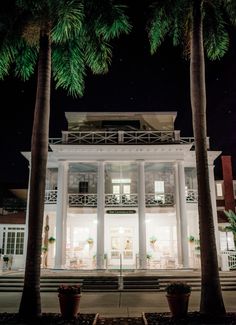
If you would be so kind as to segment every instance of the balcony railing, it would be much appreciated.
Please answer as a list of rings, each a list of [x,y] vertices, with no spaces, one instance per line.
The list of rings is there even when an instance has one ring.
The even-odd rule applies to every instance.
[[[186,192],[186,203],[197,203],[198,201],[198,190],[189,190],[189,188]]]
[[[174,204],[174,195],[171,193],[167,193],[159,194],[153,193],[151,194],[146,194],[145,198],[146,202],[146,206],[149,207],[155,207],[160,206],[158,207],[173,206]]]
[[[69,207],[97,207],[97,194],[89,194],[85,193],[87,194],[69,194]]]
[[[188,144],[195,142],[193,137],[186,138],[188,137],[180,138],[180,130],[174,131],[92,131],[62,131],[62,138],[50,138],[48,143],[53,145],[60,144],[67,144],[90,145],[97,145],[101,144],[104,145],[118,144],[122,145],[127,144],[155,144],[162,143],[171,144],[175,143]]]
[[[57,190],[46,190],[45,193],[45,204],[56,204],[57,202]]]
[[[105,207],[138,207],[138,194],[105,194]],[[77,193],[75,194],[68,194],[69,207],[97,207],[97,194]],[[157,207],[174,206],[174,195],[171,193],[160,194],[156,194],[152,193],[153,194],[146,194],[145,199],[146,207]],[[45,204],[57,204],[57,190],[45,190]]]
[[[138,195],[136,194],[105,194],[105,206],[108,207],[117,207],[115,206],[124,207],[137,207],[138,205]]]

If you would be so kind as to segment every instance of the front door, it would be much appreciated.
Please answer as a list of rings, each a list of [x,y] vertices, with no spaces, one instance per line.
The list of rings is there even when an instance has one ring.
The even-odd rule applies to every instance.
[[[110,263],[109,263],[111,267],[133,268],[135,264],[134,244],[133,241],[134,231],[132,227],[115,227],[110,229]]]

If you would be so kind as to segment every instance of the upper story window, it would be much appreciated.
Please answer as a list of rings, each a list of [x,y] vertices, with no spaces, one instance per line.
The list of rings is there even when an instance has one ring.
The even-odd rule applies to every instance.
[[[164,181],[155,181],[154,183],[155,199],[155,200],[159,200],[163,201],[164,199],[163,195],[165,191],[164,186]]]
[[[219,197],[223,197],[223,192],[222,183],[221,182],[217,182],[216,185],[216,196]]]
[[[236,181],[233,181],[233,185],[234,195],[236,198]]]
[[[80,181],[79,184],[79,193],[88,193],[88,182],[86,181]]]

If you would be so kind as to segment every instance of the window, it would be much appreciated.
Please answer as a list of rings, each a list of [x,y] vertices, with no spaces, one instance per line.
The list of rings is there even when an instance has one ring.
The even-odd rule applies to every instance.
[[[24,228],[18,227],[4,227],[3,230],[3,235],[2,240],[3,238],[2,245],[2,250],[3,254],[12,255],[21,255],[23,254],[24,244]]]
[[[80,181],[82,182],[79,182],[79,193],[88,193],[88,182],[84,181]]]
[[[165,200],[164,193],[164,181],[155,181],[154,183],[155,199],[155,200],[160,201],[161,201],[163,204]]]
[[[223,195],[222,184],[220,183],[216,183],[216,193],[217,197],[222,197]]]

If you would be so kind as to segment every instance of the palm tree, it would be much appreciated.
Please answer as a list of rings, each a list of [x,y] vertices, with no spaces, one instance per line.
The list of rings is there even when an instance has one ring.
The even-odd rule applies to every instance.
[[[184,53],[190,55],[190,75],[192,118],[193,128],[195,140],[196,162],[198,186],[198,202],[201,257],[201,293],[200,312],[204,314],[217,314],[221,315],[225,314],[225,309],[220,285],[217,256],[212,208],[210,192],[207,149],[206,136],[207,138],[206,125],[206,100],[205,77],[205,68],[204,49],[208,58],[213,60],[221,58],[227,51],[229,44],[229,37],[225,21],[226,17],[231,19],[231,23],[235,23],[235,15],[233,15],[233,10],[235,13],[235,4],[230,0],[226,1],[220,0],[211,1],[199,0],[159,0],[151,4],[152,13],[147,27],[151,48],[151,53],[154,54],[163,41],[166,36],[172,37],[174,46],[179,45],[180,43],[184,45]]]
[[[106,73],[110,64],[112,51],[108,42],[122,33],[129,33],[130,25],[124,12],[124,7],[116,4],[111,0],[96,1],[96,0],[19,0],[9,2],[2,14],[4,23],[0,27],[0,36],[2,40],[0,48],[0,80],[8,75],[12,66],[16,75],[21,77],[25,80],[30,78],[34,71],[35,66],[38,58],[37,81],[37,86],[31,146],[31,166],[29,192],[29,210],[28,239],[24,286],[19,310],[19,314],[26,318],[33,318],[41,315],[40,284],[40,272],[44,202],[46,166],[47,162],[50,106],[50,95],[51,71],[57,87],[61,87],[67,90],[73,96],[83,96],[86,67],[90,68],[93,73]]]
[[[231,210],[227,211],[224,211],[224,212],[228,219],[228,221],[230,224],[230,225],[225,227],[225,230],[228,231],[232,232],[233,234],[235,247],[236,249],[236,216],[235,212],[234,212]]]

